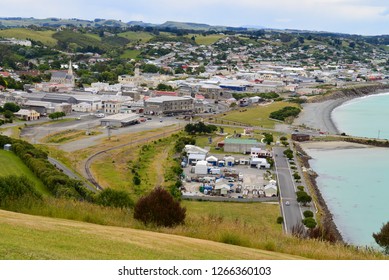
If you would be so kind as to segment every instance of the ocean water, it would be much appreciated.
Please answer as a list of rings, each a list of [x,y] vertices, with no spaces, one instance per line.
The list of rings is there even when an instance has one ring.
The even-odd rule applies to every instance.
[[[381,148],[359,148],[355,149],[329,150],[307,150],[308,154],[313,158],[310,162],[311,168],[318,173],[317,184],[334,218],[334,221],[345,241],[352,244],[366,246],[377,246],[372,236],[372,232],[378,232],[383,224],[389,221],[389,149]]]
[[[334,217],[334,221],[346,242],[357,245],[378,246],[372,236],[372,232],[378,232],[383,224],[389,221],[389,148],[358,148],[356,149],[326,150],[307,150],[308,154],[313,158],[310,162],[311,166],[318,174],[317,183],[328,206]],[[373,138],[389,139],[389,93],[369,96],[352,100],[335,109],[332,113],[332,118],[339,131],[344,132],[349,135]]]
[[[348,135],[373,138],[385,139],[389,139],[389,93],[384,93],[382,94],[372,95],[351,100],[334,109],[332,113],[332,120],[340,132],[344,132]]]

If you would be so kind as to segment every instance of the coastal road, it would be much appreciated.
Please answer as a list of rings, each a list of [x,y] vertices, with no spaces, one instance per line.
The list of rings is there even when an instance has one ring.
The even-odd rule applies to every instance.
[[[284,229],[287,234],[291,234],[294,227],[302,225],[302,216],[300,206],[297,201],[296,194],[295,195],[296,190],[290,169],[286,158],[283,153],[287,149],[280,147],[274,147],[273,149],[275,157],[275,163],[280,193],[280,204],[282,213],[284,220]],[[287,200],[290,203],[287,206]]]

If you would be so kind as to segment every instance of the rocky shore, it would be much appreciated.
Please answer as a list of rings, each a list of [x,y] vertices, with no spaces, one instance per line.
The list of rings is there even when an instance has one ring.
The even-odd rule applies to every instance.
[[[308,172],[304,174],[304,175],[307,182],[312,188],[314,192],[314,195],[317,199],[317,201],[322,212],[321,227],[321,232],[322,238],[328,241],[333,242],[344,242],[343,238],[338,229],[333,219],[333,216],[326,203],[324,199],[316,182],[317,175],[312,172]],[[310,168],[309,161],[310,157],[299,144],[296,144],[296,150],[300,153],[299,159],[302,165],[308,169]]]

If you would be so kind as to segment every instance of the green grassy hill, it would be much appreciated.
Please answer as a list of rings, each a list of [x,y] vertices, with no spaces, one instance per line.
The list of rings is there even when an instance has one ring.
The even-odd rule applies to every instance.
[[[45,31],[37,31],[24,28],[14,28],[10,29],[0,30],[0,37],[8,38],[25,39],[31,39],[35,41],[39,41],[48,46],[52,47],[56,45],[57,44],[57,40],[53,37],[54,31],[49,30]]]
[[[13,152],[8,151],[0,150],[0,176],[17,175],[17,176],[24,175],[28,178],[35,184],[36,188],[40,193],[44,194],[49,195],[49,192],[43,184],[29,169]]]
[[[247,248],[204,240],[179,236],[118,227],[104,226],[66,220],[33,216],[0,210],[0,259],[125,259],[129,260],[150,259],[278,259],[303,259],[295,256],[267,251]]]
[[[154,35],[150,33],[146,32],[139,32],[130,31],[126,32],[118,34],[118,36],[125,38],[131,41],[132,42],[136,42],[140,40],[141,42],[145,43],[149,41],[150,39],[154,37]]]

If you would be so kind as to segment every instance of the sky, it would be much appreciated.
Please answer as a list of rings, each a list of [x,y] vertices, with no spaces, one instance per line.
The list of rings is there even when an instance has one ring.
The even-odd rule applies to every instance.
[[[260,26],[268,28],[293,29],[317,31],[324,31],[366,35],[376,35],[389,34],[389,0],[237,0],[198,0],[194,1],[178,0],[85,0],[68,0],[64,1],[42,0],[11,0],[0,10],[0,17],[25,17],[46,18],[50,17],[67,18],[75,18],[92,20],[96,18],[123,20],[123,22],[134,21],[141,21],[153,23],[162,23],[169,20],[174,21],[202,23],[213,25],[235,26]]]

